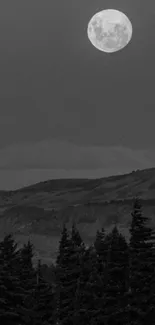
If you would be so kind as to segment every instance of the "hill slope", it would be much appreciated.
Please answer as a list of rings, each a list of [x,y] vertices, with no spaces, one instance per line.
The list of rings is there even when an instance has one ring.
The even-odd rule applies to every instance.
[[[137,195],[141,198],[144,211],[151,217],[151,223],[154,228],[155,224],[154,220],[155,208],[155,168],[140,170],[128,174],[97,179],[67,179],[51,180],[32,185],[15,191],[0,191],[0,237],[3,238],[5,232],[13,232],[16,240],[19,242],[19,246],[30,238],[34,244],[36,253],[36,257],[40,256],[45,263],[49,263],[55,259],[57,249],[59,241],[62,224],[66,222],[68,229],[71,230],[72,221],[75,220],[81,235],[84,241],[89,244],[93,242],[97,230],[104,226],[108,232],[116,221],[121,232],[129,239],[128,227],[131,220],[132,198]]]

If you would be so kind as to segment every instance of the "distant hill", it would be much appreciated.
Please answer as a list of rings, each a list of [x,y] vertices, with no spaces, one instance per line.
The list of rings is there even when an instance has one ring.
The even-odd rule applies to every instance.
[[[127,240],[129,240],[129,233],[128,228],[131,221],[131,213],[133,202],[133,197],[138,195],[142,202],[144,212],[149,216],[152,227],[155,227],[155,168],[138,170],[128,174],[101,178],[99,179],[63,179],[51,180],[39,183],[13,191],[0,191],[0,238],[3,238],[5,233],[13,232],[15,238],[20,246],[30,238],[34,244],[36,257],[41,257],[44,263],[48,264],[55,260],[56,255],[59,242],[61,229],[63,222],[65,222],[70,232],[73,220],[75,221],[82,237],[86,244],[90,245],[93,241],[97,230],[104,226],[108,233],[115,222],[119,229],[125,235]]]

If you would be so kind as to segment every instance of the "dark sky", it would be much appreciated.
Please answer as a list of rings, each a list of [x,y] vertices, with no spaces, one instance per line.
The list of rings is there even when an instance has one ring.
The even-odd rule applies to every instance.
[[[102,177],[124,172],[151,167],[155,166],[155,40],[154,36],[155,24],[155,2],[151,0],[147,2],[143,0],[105,0],[65,0],[45,1],[39,0],[24,1],[18,0],[9,0],[0,4],[0,168],[0,189],[13,189],[44,180],[55,178],[70,177]],[[110,54],[99,51],[89,41],[87,35],[87,25],[91,17],[97,12],[104,9],[116,9],[125,13],[132,23],[133,31],[132,40],[123,50]]]

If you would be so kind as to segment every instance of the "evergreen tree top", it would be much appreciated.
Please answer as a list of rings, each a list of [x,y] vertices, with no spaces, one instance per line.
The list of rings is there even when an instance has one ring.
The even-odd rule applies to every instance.
[[[73,244],[74,245],[79,247],[81,246],[83,242],[78,230],[76,227],[75,220],[72,225],[71,240]]]

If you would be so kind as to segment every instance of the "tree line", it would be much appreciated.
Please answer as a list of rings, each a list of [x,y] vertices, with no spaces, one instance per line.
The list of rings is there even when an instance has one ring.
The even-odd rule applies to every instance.
[[[153,229],[149,227],[149,218],[143,214],[141,203],[138,198],[134,198],[133,207],[131,214],[132,218],[130,228],[130,240],[128,244],[125,238],[118,230],[116,224],[109,234],[105,234],[105,229],[98,230],[93,244],[87,248],[81,237],[74,222],[72,228],[71,235],[69,236],[65,223],[62,229],[56,263],[54,267],[55,281],[50,283],[43,277],[41,261],[39,259],[36,267],[34,267],[32,262],[33,254],[33,246],[30,241],[21,248],[17,250],[17,245],[14,240],[12,234],[6,235],[3,241],[0,242],[0,318],[1,324],[32,325],[151,325],[155,324],[155,258],[154,233]]]

